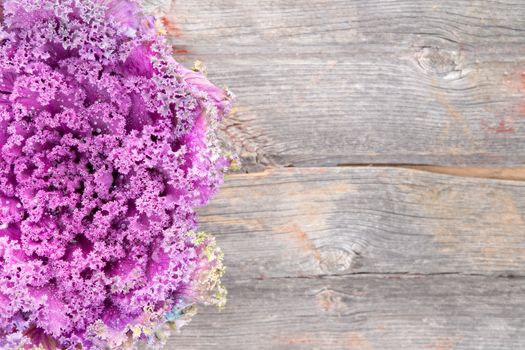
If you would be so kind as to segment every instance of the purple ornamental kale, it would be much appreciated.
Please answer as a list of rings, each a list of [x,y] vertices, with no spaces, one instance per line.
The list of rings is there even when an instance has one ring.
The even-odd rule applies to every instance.
[[[186,322],[196,303],[222,305],[226,293],[219,280],[223,273],[222,256],[212,237],[197,232],[195,208],[206,204],[223,180],[223,173],[230,162],[219,151],[214,132],[217,123],[229,113],[231,95],[210,83],[200,72],[188,70],[175,61],[166,39],[155,32],[155,19],[142,14],[139,5],[133,0],[9,0],[4,2],[5,22],[0,34],[0,349],[133,349],[140,340],[159,348],[165,338],[163,330]]]

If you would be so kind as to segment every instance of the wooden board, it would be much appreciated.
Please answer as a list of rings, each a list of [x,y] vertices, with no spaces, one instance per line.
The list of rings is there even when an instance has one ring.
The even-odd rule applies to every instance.
[[[358,168],[276,169],[250,175],[232,175],[209,207],[203,209],[201,215],[202,229],[218,234],[231,269],[242,271],[237,277],[261,278],[274,277],[304,277],[352,272],[367,273],[451,273],[501,275],[525,275],[525,182],[503,181],[456,177],[406,169]]]
[[[203,349],[266,349],[393,350],[406,349],[437,350],[466,350],[477,349],[496,350],[525,348],[525,338],[523,331],[525,324],[525,306],[523,302],[525,287],[523,280],[465,276],[359,276],[352,275],[307,279],[302,278],[237,281],[230,284],[231,303],[224,312],[206,310],[196,316],[193,322],[179,334],[171,337],[168,349],[198,350]]]
[[[206,307],[182,333],[171,338],[168,349],[434,349],[525,349],[525,181],[525,76],[525,2],[507,0],[310,0],[175,0],[169,14],[177,59],[189,66],[197,59],[206,63],[211,80],[230,87],[238,96],[235,113],[225,122],[222,136],[227,146],[240,154],[246,174],[230,175],[224,188],[210,206],[201,210],[202,228],[216,234],[225,254],[230,302],[222,313]]]
[[[213,80],[230,88],[238,95],[237,112],[227,122],[225,133],[242,156],[246,169],[260,169],[262,165],[331,166],[339,164],[408,164],[506,166],[523,164],[525,147],[525,106],[523,73],[525,69],[525,2],[516,1],[418,0],[389,1],[383,0],[289,0],[285,1],[253,0],[187,0],[175,2],[171,11],[178,59],[188,64],[197,59],[204,61]]]
[[[207,349],[214,347],[230,349],[517,349],[525,346],[525,224],[525,182],[458,177],[406,169],[357,167],[352,168],[277,169],[255,174],[231,175],[219,195],[210,206],[201,210],[202,229],[216,234],[225,254],[228,268],[226,283],[230,290],[230,303],[222,313],[205,308],[182,333],[170,339],[170,349]]]

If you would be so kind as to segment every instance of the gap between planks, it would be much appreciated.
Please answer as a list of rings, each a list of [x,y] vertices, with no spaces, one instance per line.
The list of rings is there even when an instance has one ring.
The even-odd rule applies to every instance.
[[[462,177],[476,178],[491,179],[513,181],[525,181],[525,166],[519,167],[465,167],[443,166],[420,164],[387,164],[377,163],[373,164],[363,163],[353,163],[351,164],[338,164],[337,167],[352,167],[387,168],[408,169],[433,173]],[[270,166],[258,171],[247,171],[247,174],[257,174],[271,169],[282,168],[278,166]],[[294,165],[282,167],[283,168],[296,168]],[[296,167],[299,168],[309,168],[307,167]]]
[[[383,168],[388,167],[394,168],[409,169],[441,174],[463,177],[468,177],[503,180],[516,181],[525,181],[525,166],[521,167],[456,167],[446,166],[424,165],[402,164],[339,164],[338,167],[379,167]]]

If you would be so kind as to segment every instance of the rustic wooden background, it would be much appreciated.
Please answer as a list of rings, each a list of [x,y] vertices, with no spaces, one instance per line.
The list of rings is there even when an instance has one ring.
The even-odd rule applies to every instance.
[[[201,211],[202,228],[215,234],[226,255],[229,303],[223,312],[204,308],[189,326],[170,340],[169,349],[525,349],[525,207],[525,63],[525,2],[518,0],[177,0],[170,9],[171,29],[178,59],[190,66],[196,58],[206,63],[212,80],[233,90],[238,98],[234,115],[225,122],[224,139],[242,158],[243,170],[229,176],[218,198]]]

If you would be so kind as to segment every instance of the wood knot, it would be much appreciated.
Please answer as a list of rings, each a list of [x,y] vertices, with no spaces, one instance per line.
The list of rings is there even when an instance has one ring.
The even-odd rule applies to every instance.
[[[422,69],[429,75],[436,76],[447,79],[457,79],[461,77],[461,69],[458,68],[460,58],[458,53],[455,51],[444,50],[437,47],[424,46],[416,54],[416,59],[419,66]]]
[[[349,308],[347,302],[349,297],[344,294],[330,289],[325,289],[316,295],[317,302],[320,308],[326,313],[332,315],[339,315],[339,316],[348,312]]]
[[[331,247],[329,248],[323,248],[319,249],[320,253],[320,261],[319,263],[320,267],[324,273],[339,273],[344,272],[354,267],[358,267],[360,264],[359,260],[360,256],[359,252],[353,251],[348,251],[344,249]]]

